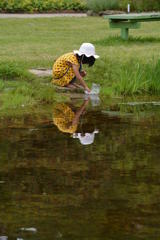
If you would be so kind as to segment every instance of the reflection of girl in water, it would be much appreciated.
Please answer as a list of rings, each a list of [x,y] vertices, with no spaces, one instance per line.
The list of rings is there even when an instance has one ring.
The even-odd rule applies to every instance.
[[[83,145],[89,145],[93,143],[94,142],[95,134],[100,132],[97,130],[95,130],[91,133],[83,133],[85,134],[79,133],[75,133],[73,134],[73,138],[75,138],[79,139],[80,143]]]
[[[75,133],[77,129],[79,121],[80,116],[82,115],[85,110],[85,109],[88,104],[89,100],[85,100],[84,102],[78,110],[74,112],[67,104],[63,103],[61,103],[57,104],[53,111],[53,121],[56,126],[57,126],[60,131],[67,133]]]
[[[61,103],[57,104],[53,111],[53,122],[61,132],[68,133],[72,134],[72,137],[75,138],[79,139],[79,140],[82,145],[88,145],[93,143],[94,142],[95,134],[98,133],[98,130],[94,130],[93,132],[89,133],[88,132],[82,133],[77,133],[78,124],[80,119],[80,116],[84,113],[85,109],[88,104],[89,100],[85,100],[81,106],[77,111],[73,111],[66,103]]]

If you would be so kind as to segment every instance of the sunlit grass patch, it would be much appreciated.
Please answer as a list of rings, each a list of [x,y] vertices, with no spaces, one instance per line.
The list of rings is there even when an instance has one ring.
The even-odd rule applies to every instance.
[[[147,37],[135,36],[137,37],[129,36],[129,39],[127,41],[122,39],[120,36],[116,35],[114,36],[110,36],[103,39],[98,39],[100,40],[93,41],[94,44],[102,46],[111,46],[116,45],[121,46],[119,45],[129,46],[135,44],[139,44],[156,43],[160,43],[160,37],[153,37],[151,36]]]

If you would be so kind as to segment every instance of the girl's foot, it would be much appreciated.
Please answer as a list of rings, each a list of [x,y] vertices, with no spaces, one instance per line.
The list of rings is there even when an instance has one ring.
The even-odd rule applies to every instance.
[[[76,89],[76,85],[75,87],[73,84],[70,84],[66,85],[66,87],[72,89]]]

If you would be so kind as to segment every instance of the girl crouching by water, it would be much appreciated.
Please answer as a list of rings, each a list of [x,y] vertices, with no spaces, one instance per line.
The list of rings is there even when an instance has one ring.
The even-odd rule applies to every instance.
[[[82,65],[87,63],[89,67],[93,66],[95,62],[95,60],[99,58],[99,57],[95,52],[95,48],[93,44],[89,43],[83,43],[80,48],[79,50],[75,50],[72,52],[63,55],[57,59],[53,66],[53,82],[54,84],[59,86],[71,88],[73,89],[78,88],[82,88],[87,91],[90,92],[90,90],[83,78],[86,76],[86,72],[82,70]],[[79,84],[76,83],[77,79]]]

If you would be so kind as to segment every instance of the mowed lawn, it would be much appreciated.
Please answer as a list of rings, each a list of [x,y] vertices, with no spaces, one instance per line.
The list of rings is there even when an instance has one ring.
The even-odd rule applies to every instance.
[[[2,62],[15,61],[21,64],[23,63],[30,67],[51,67],[54,60],[60,55],[66,52],[71,51],[74,49],[78,49],[82,42],[90,42],[95,44],[97,53],[99,54],[102,60],[105,58],[113,61],[125,61],[131,58],[138,58],[147,61],[153,57],[158,58],[160,54],[160,23],[158,22],[144,23],[140,29],[136,30],[130,30],[130,35],[137,39],[132,40],[127,43],[121,41],[107,38],[114,36],[120,36],[120,30],[109,29],[108,21],[99,17],[76,18],[62,17],[64,18],[40,19],[0,19],[0,61]]]

